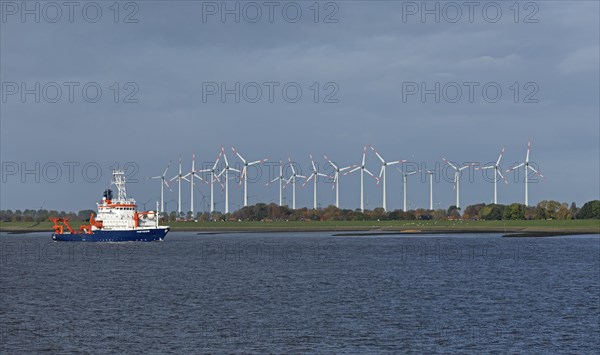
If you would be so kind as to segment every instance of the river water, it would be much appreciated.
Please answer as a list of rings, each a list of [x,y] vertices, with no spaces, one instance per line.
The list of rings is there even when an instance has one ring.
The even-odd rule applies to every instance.
[[[414,353],[594,353],[600,346],[600,237],[596,235],[542,238],[503,238],[497,234],[361,236],[334,236],[330,233],[205,234],[172,232],[163,243],[53,243],[48,233],[0,234],[0,352],[6,354],[30,352],[155,353]]]

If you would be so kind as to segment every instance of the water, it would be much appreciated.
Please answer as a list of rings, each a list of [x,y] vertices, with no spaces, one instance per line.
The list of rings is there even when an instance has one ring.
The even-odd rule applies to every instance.
[[[193,233],[170,233],[163,243],[90,244],[50,242],[49,233],[18,235],[1,234],[0,296],[1,352],[5,354],[29,352],[160,353],[311,353],[430,353],[434,352],[469,353],[595,353],[600,345],[600,261],[600,238],[596,236],[537,238],[502,238],[498,235],[335,237],[331,233],[241,234],[197,235]]]

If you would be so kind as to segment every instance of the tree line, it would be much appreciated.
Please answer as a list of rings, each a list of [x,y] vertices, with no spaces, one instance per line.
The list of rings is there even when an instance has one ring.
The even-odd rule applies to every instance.
[[[255,221],[298,221],[307,220],[318,221],[389,220],[445,220],[449,219],[476,220],[533,220],[556,219],[562,220],[575,219],[600,219],[600,200],[594,200],[587,202],[580,208],[574,203],[568,204],[553,200],[545,200],[540,202],[535,206],[526,206],[517,202],[509,205],[481,203],[467,206],[463,211],[451,205],[447,210],[441,209],[432,210],[424,209],[384,211],[381,207],[365,211],[346,209],[340,209],[333,206],[317,209],[302,208],[294,210],[286,206],[280,206],[273,203],[269,204],[260,203],[242,208],[228,215],[218,212],[210,213],[197,213],[194,217],[190,211],[186,216],[187,220],[207,221],[216,220],[224,221],[228,220]],[[27,209],[25,210],[0,210],[0,221],[7,222],[32,222],[36,223],[47,221],[51,217],[67,218],[72,221],[88,221],[93,210],[81,210],[76,213],[72,212],[38,209],[40,210]],[[175,211],[162,216],[162,222],[173,222],[179,220]]]

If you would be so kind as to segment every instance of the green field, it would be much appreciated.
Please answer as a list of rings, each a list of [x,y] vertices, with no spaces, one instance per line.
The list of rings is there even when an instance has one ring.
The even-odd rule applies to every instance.
[[[247,222],[174,222],[169,223],[173,231],[364,231],[373,230],[396,231],[438,231],[461,232],[556,232],[583,233],[600,233],[600,220],[543,220],[491,221],[412,221],[398,220],[396,221],[309,221]],[[43,231],[52,231],[52,222],[42,222],[38,224],[30,222],[0,222],[0,231],[28,232]],[[80,224],[73,222],[73,228],[78,228]]]

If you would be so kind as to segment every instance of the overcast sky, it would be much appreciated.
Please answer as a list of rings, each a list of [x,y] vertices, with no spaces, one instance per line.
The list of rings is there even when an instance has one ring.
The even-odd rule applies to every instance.
[[[93,208],[110,180],[110,166],[128,164],[128,176],[139,181],[128,186],[128,192],[150,208],[159,197],[159,182],[143,180],[148,176],[160,175],[169,161],[173,161],[167,177],[174,176],[181,153],[184,171],[189,171],[192,152],[196,154],[197,165],[214,160],[223,144],[231,164],[240,162],[231,152],[232,145],[250,160],[266,158],[273,162],[290,157],[309,175],[309,152],[323,168],[325,153],[342,166],[360,163],[363,146],[371,144],[388,160],[406,159],[428,168],[443,168],[442,157],[460,164],[470,162],[486,164],[496,160],[502,147],[507,148],[501,164],[504,170],[525,159],[528,139],[532,142],[531,160],[546,178],[530,184],[530,205],[547,198],[580,204],[599,197],[600,166],[599,57],[599,3],[595,1],[551,1],[521,2],[518,11],[513,2],[478,2],[472,9],[460,2],[322,1],[317,9],[312,2],[228,2],[223,9],[220,3],[193,1],[145,1],[121,2],[117,10],[112,1],[76,2],[72,9],[59,2],[52,5],[2,1],[0,47],[2,94],[0,127],[2,172],[0,209],[40,208],[74,210]],[[483,178],[479,170],[461,177],[461,206],[493,200],[493,184]],[[250,203],[278,201],[277,186],[265,186],[276,166],[263,167],[261,179],[249,184]],[[524,202],[523,172],[519,177],[506,173],[509,184],[499,185],[499,203]],[[409,178],[408,199],[411,208],[428,206],[428,185],[424,173]],[[359,207],[359,173],[341,177],[341,207]],[[443,208],[455,203],[450,171],[444,170],[434,186],[434,202]],[[388,209],[402,208],[401,174],[393,168],[388,169]],[[370,177],[365,183],[367,208],[381,206],[381,188]],[[335,203],[331,185],[319,181],[319,204],[324,206]],[[312,206],[312,185],[298,189],[298,206]],[[242,189],[231,184],[230,209],[237,209],[242,202]],[[377,175],[382,164],[368,148],[366,166]],[[200,201],[210,193],[207,185],[198,185],[196,210],[208,209]],[[189,210],[189,183],[183,186],[183,210]],[[223,209],[223,194],[217,193],[217,209]],[[167,195],[167,201],[177,197],[176,186]],[[69,165],[73,166],[73,181],[69,181]],[[62,175],[56,178],[56,167],[60,165]],[[95,167],[100,167],[102,175],[96,178]],[[287,201],[291,205],[291,191],[287,189]],[[23,168],[35,171],[22,176]],[[236,82],[240,87],[236,103]]]

